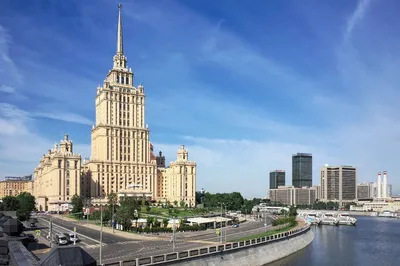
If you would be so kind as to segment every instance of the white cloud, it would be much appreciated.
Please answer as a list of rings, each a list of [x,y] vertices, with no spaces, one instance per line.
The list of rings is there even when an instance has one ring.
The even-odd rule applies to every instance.
[[[345,37],[345,39],[349,38],[357,24],[361,22],[364,17],[367,10],[372,1],[373,0],[358,0],[357,8],[355,10],[352,15],[348,18],[346,26]]]
[[[7,93],[12,94],[16,93],[16,90],[12,87],[4,85],[1,85],[0,88],[0,92],[4,92]]]
[[[44,137],[38,132],[35,131],[33,126],[34,120],[30,117],[28,113],[10,104],[0,104],[0,178],[9,175],[23,175],[33,173],[34,168],[38,165],[43,154],[47,153],[47,150],[54,147],[54,143],[58,143],[59,140],[55,139],[48,139]],[[80,144],[75,144],[74,147],[76,153],[80,153],[86,157],[90,152],[90,145]]]
[[[34,117],[41,117],[64,121],[66,122],[70,122],[87,125],[93,125],[94,123],[93,121],[83,116],[77,114],[71,113],[66,113],[40,112],[35,112],[31,115]]]
[[[1,25],[0,26],[0,77],[5,77],[5,75],[10,74],[11,74],[11,78],[13,78],[16,82],[21,83],[23,82],[23,77],[20,72],[15,63],[12,59],[10,55],[10,45],[11,39],[8,33],[5,28]]]

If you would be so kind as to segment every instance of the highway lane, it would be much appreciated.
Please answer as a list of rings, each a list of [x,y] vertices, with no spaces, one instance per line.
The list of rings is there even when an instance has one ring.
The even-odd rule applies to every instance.
[[[108,251],[108,255],[103,256],[103,263],[107,263],[132,259],[139,257],[144,257],[158,255],[173,252],[172,242],[170,241],[171,235],[168,236],[169,241],[144,241],[140,242],[142,248],[135,250],[130,250],[126,249],[119,251],[116,250],[113,252]],[[175,251],[178,252],[212,245],[216,245],[220,244],[220,239],[214,230],[210,230],[213,232],[197,236],[195,240],[193,237],[185,237],[183,232],[180,237],[176,236],[175,247]],[[226,242],[253,234],[256,234],[271,230],[271,225],[264,229],[264,222],[249,222],[242,225],[238,228],[226,228]],[[98,251],[95,253],[91,253],[91,255],[98,259],[99,257]],[[109,245],[105,248],[113,250],[115,247]],[[224,234],[223,240],[225,240],[225,236]]]
[[[76,245],[86,249],[90,249],[97,248],[100,246],[100,242],[95,239],[92,239],[87,236],[83,235],[78,232],[77,233],[77,234],[79,241],[76,242]],[[47,220],[43,219],[38,219],[38,223],[37,224],[39,229],[41,233],[41,236],[46,239],[49,240],[50,233],[49,224]],[[57,225],[58,224],[53,223],[52,228],[52,236],[54,237],[56,234],[73,233],[73,230],[66,230],[65,226],[61,227]],[[73,246],[73,243],[68,244]],[[103,244],[104,247],[107,244]]]
[[[160,240],[131,240],[103,232],[104,244],[102,248],[102,262],[107,263],[116,261],[132,259],[138,257],[145,257],[153,255],[169,253],[173,251],[171,239],[172,234],[159,234]],[[219,239],[214,229],[208,231],[176,233],[175,251],[182,251],[211,245],[215,245],[219,243]],[[253,234],[264,232],[264,221],[252,221],[241,224],[238,228],[229,227],[221,229],[224,235],[226,229],[226,239],[227,241]],[[99,239],[100,235],[99,230],[91,229],[70,221],[62,220],[53,216],[53,227],[61,226],[69,230],[73,231],[73,227],[77,226],[77,232],[82,234],[81,238],[87,236],[93,239]],[[99,244],[88,244],[92,248],[89,248],[83,244],[82,247],[97,260],[99,259]],[[50,218],[43,216],[47,224]],[[266,222],[271,223],[270,220]]]
[[[78,233],[86,236],[93,239],[97,240],[99,243],[100,237],[100,230],[97,230],[85,227],[78,224],[52,216],[40,216],[39,219],[41,219],[46,220],[48,223],[51,217],[54,225],[60,226],[65,228],[68,230],[73,231],[75,226],[76,228]],[[102,242],[106,244],[109,244],[126,241],[126,238],[118,237],[120,236],[110,234],[103,232]]]

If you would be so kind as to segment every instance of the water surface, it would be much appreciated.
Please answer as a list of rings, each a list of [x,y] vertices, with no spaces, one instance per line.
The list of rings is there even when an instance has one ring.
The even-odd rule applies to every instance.
[[[371,265],[384,266],[400,266],[400,219],[395,219],[375,217],[358,216],[357,226],[334,226],[322,225],[317,227],[313,227],[315,238],[309,246],[302,250],[284,259],[267,265],[270,266],[301,266],[305,265],[342,266],[367,266]]]

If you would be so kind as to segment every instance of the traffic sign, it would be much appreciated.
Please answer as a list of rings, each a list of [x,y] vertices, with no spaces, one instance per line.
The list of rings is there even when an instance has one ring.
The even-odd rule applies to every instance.
[[[39,230],[35,230],[35,234],[38,236],[42,235],[41,234],[41,231]]]
[[[74,227],[74,232],[76,232],[76,227]]]
[[[216,229],[216,234],[219,235],[220,234],[220,230],[218,229]]]

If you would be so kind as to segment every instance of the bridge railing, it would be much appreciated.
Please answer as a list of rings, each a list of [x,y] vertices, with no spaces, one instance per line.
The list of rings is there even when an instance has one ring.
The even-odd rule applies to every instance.
[[[131,266],[154,265],[161,265],[166,263],[175,262],[193,259],[199,257],[205,257],[214,254],[224,252],[233,252],[236,250],[243,249],[259,245],[265,245],[273,243],[278,241],[287,240],[294,237],[304,234],[310,230],[310,226],[308,224],[302,227],[284,232],[275,234],[269,236],[261,237],[243,241],[235,242],[231,242],[214,246],[202,247],[185,251],[175,252],[139,258],[134,258],[130,260],[120,261],[110,263],[102,264],[102,266]]]

